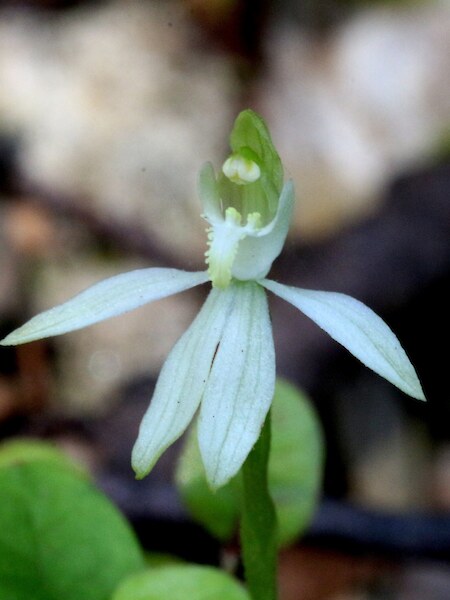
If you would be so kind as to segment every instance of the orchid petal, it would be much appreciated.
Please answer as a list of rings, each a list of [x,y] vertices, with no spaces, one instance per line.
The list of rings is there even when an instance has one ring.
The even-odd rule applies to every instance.
[[[261,230],[242,239],[239,244],[232,268],[233,276],[241,280],[260,279],[266,275],[270,269],[273,262],[281,252],[288,232],[294,204],[294,187],[292,181],[288,181],[284,186],[280,196],[277,213],[272,222]]]
[[[272,333],[265,291],[255,282],[235,283],[229,286],[235,289],[236,293],[232,309],[227,321],[205,390],[199,417],[198,436],[200,449],[209,482],[215,488],[224,485],[239,469],[258,438],[273,398],[275,379],[275,358]]]
[[[188,272],[175,269],[153,268],[136,270],[109,278],[94,285],[64,303],[39,314],[17,329],[0,341],[0,345],[14,345],[65,333],[82,328],[129,311],[149,302],[163,298],[203,283],[209,279],[206,272]]]
[[[308,290],[286,286],[269,280],[259,282],[269,290],[293,305],[314,321],[334,339],[341,344],[365,365],[409,395],[420,400],[425,400],[424,394],[415,371],[398,339],[382,319],[360,301],[340,293]]]
[[[221,206],[222,206],[213,166],[209,161],[201,168],[198,179],[198,191],[203,209],[203,216],[213,225],[220,223],[224,220],[222,214]]]
[[[132,464],[138,478],[144,477],[151,469],[163,451],[182,434],[191,420],[200,402],[211,367],[212,362],[229,313],[234,294],[232,288],[222,291],[212,290],[193,323],[174,346],[161,370],[152,400],[140,426],[139,435],[132,452]]]

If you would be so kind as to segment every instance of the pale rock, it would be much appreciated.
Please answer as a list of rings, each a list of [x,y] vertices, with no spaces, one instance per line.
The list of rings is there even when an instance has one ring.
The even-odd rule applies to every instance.
[[[21,164],[24,173],[34,181],[92,204],[95,210],[128,223],[139,222],[162,244],[168,244],[175,253],[185,257],[187,248],[201,261],[205,243],[204,224],[199,217],[200,207],[196,192],[196,174],[205,160],[222,158],[223,144],[234,116],[232,107],[237,88],[231,66],[223,55],[203,52],[195,37],[201,35],[194,27],[178,1],[159,3],[117,0],[83,7],[49,17],[46,13],[3,9],[0,14],[0,127],[19,136],[21,143]]]
[[[317,37],[289,23],[279,23],[267,39],[268,73],[259,86],[261,110],[270,123],[272,133],[288,173],[295,180],[298,197],[295,228],[306,236],[326,234],[350,219],[359,217],[374,209],[373,201],[381,197],[384,188],[397,173],[425,162],[436,148],[450,121],[450,71],[447,64],[450,51],[450,6],[446,3],[430,3],[426,5],[378,7],[362,10],[325,36]]]

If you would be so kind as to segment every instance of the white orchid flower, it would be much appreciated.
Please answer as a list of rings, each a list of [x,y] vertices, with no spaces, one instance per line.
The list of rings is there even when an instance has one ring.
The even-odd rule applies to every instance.
[[[395,335],[375,313],[357,300],[343,294],[290,287],[265,278],[274,260],[280,253],[288,230],[294,199],[293,184],[289,181],[283,185],[282,165],[263,120],[248,109],[237,117],[230,139],[232,152],[216,178],[212,165],[207,164],[200,172],[199,188],[204,218],[209,222],[207,259],[208,271],[192,273],[174,269],[154,268],[137,270],[110,278],[91,287],[65,303],[38,315],[5,338],[0,344],[13,345],[68,332],[126,312],[144,304],[211,281],[213,288],[196,318],[171,351],[161,371],[151,403],[143,419],[132,455],[133,468],[140,479],[147,474],[167,447],[180,437],[199,409],[198,441],[208,480],[213,488],[221,486],[237,473],[258,438],[273,397],[275,380],[275,357],[271,325],[265,290],[270,291],[297,307],[368,367],[414,398],[424,400],[424,395],[416,373]]]

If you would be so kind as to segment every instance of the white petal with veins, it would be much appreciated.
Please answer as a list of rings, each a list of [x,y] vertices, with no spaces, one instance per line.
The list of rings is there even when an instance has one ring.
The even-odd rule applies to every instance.
[[[266,276],[271,267],[273,262],[281,252],[288,232],[294,203],[294,188],[292,182],[287,181],[281,193],[277,213],[271,223],[258,231],[248,233],[246,237],[240,241],[232,268],[232,275],[240,280],[259,279]]]
[[[102,281],[90,287],[66,302],[37,315],[0,341],[0,345],[14,345],[65,333],[76,330],[124,313],[150,302],[169,296],[203,283],[208,280],[207,272],[188,272],[175,269],[155,268],[137,270],[115,276]]]
[[[199,405],[210,371],[212,362],[230,311],[235,294],[234,288],[230,287],[226,291],[212,290],[197,317],[173,348],[163,366],[158,379],[154,394],[140,427],[139,434],[132,453],[132,465],[139,479],[144,477],[151,469],[163,451],[182,434],[192,419]]]
[[[332,337],[368,367],[409,395],[420,400],[426,400],[415,370],[395,335],[382,319],[361,302],[349,296],[339,293],[301,289],[280,284],[270,280],[264,280],[260,283],[269,290],[295,306],[315,322]]]
[[[199,444],[209,483],[214,487],[224,485],[239,469],[258,438],[273,398],[275,381],[275,357],[272,332],[265,291],[255,282],[231,284],[236,291],[232,308],[225,327],[205,390],[200,412],[198,430]]]

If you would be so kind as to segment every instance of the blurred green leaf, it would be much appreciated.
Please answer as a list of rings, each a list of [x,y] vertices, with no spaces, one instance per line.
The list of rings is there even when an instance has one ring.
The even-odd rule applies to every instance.
[[[279,545],[288,545],[304,532],[312,517],[317,504],[322,479],[323,457],[323,436],[318,418],[307,396],[292,385],[279,379],[276,386],[275,397],[272,412],[272,444],[269,462],[269,486],[276,509],[279,525]]]
[[[181,557],[167,553],[153,552],[146,552],[145,555],[145,562],[147,567],[151,567],[153,568],[174,565],[184,564],[184,560]]]
[[[8,466],[45,460],[55,463],[72,470],[85,477],[89,477],[87,471],[83,470],[82,466],[74,462],[69,458],[54,445],[37,439],[27,438],[14,438],[3,442],[0,446],[0,469]]]
[[[144,564],[142,553],[131,529],[112,504],[71,466],[60,463],[53,456],[50,460],[12,461],[9,466],[4,464],[0,471],[1,502],[0,507],[0,597],[9,600],[107,600],[122,578],[142,568]]]
[[[226,573],[213,567],[192,565],[175,565],[153,569],[130,576],[122,583],[113,595],[112,600],[184,600],[188,599],[197,600],[250,600],[248,594],[239,582]]]
[[[239,477],[233,479],[226,485],[213,492],[209,486],[207,481],[198,446],[196,426],[192,426],[189,432],[176,470],[175,477],[176,484],[183,501],[194,519],[201,524],[213,535],[222,541],[229,540],[235,533],[240,512]]]
[[[310,521],[317,503],[322,478],[323,456],[323,440],[320,424],[314,410],[306,396],[293,386],[281,380],[277,380],[272,412],[272,441],[269,462],[269,489],[274,501],[278,522],[278,541],[280,545],[287,545],[303,533]],[[236,477],[227,485],[214,492],[210,490],[206,480],[198,448],[195,430],[191,430],[188,437],[176,471],[176,480],[179,492],[192,517],[199,522],[211,533],[222,541],[229,540],[236,531],[241,507],[241,483],[240,476]]]

